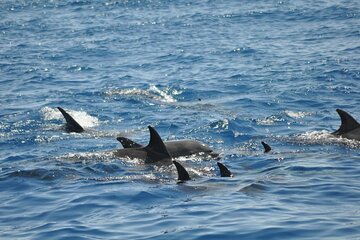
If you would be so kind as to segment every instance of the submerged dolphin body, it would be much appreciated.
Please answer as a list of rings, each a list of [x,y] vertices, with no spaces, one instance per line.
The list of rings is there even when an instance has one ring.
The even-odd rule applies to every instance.
[[[218,158],[219,154],[214,152],[212,149],[205,145],[197,141],[193,140],[178,140],[174,141],[165,141],[164,143],[168,151],[173,158],[178,158],[178,157],[194,155],[195,154],[209,156],[213,158]],[[122,145],[124,149],[144,147],[142,145],[135,142],[127,138],[123,137],[117,137],[117,139]]]
[[[340,109],[336,109],[336,110],[339,115],[341,119],[341,125],[338,130],[332,133],[333,135],[356,140],[360,140],[360,125],[351,115],[344,111]]]

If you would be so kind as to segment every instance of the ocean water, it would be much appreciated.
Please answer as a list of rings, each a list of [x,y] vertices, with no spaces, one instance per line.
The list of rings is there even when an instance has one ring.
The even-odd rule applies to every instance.
[[[324,239],[360,239],[360,142],[333,137],[331,133],[339,128],[340,120],[335,109],[344,109],[360,120],[360,3],[354,0],[316,1],[240,1],[234,0],[182,1],[159,0],[119,1],[53,0],[5,1],[0,3],[0,239]],[[221,178],[214,160],[189,157],[178,159],[188,170],[193,180],[178,185],[175,166],[153,166],[114,157],[111,151],[120,148],[115,136],[123,135],[144,144],[149,140],[147,125],[154,126],[164,140],[195,139],[204,142],[221,154],[221,160],[235,175],[231,178]],[[58,105],[64,108],[88,131],[80,134],[64,132],[64,121],[57,109]],[[260,141],[266,141],[273,149],[269,154],[264,154]]]

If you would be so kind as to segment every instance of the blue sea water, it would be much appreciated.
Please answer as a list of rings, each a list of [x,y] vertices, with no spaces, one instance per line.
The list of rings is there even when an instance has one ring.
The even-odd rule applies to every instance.
[[[340,126],[340,120],[335,109],[344,109],[360,120],[360,2],[355,0],[313,1],[240,1],[234,0],[182,1],[160,0],[119,1],[53,0],[5,1],[0,4],[0,239],[346,239],[360,239],[360,141],[335,138],[330,134]],[[178,185],[174,166],[151,166],[112,156],[111,150],[121,148],[115,136],[123,135],[144,144],[148,141],[148,125],[154,126],[165,140],[196,139],[209,145],[221,154],[221,160],[235,175],[231,178],[220,178],[215,161],[193,157],[177,159],[189,170],[192,180]],[[56,106],[62,106],[88,130],[84,134],[64,132],[64,121]],[[273,149],[269,154],[263,154],[261,140],[269,143]]]

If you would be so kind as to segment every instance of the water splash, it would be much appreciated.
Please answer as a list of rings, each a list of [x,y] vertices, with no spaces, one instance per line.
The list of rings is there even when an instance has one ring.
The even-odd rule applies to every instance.
[[[99,119],[93,116],[90,116],[87,112],[83,111],[77,111],[69,109],[65,110],[82,126],[86,128],[86,127],[91,128],[99,125],[100,123]],[[49,121],[50,120],[61,120],[64,118],[63,117],[59,110],[55,108],[47,107],[48,106],[44,107],[40,110],[45,120]]]
[[[165,93],[167,92],[161,90],[157,87],[155,85],[151,85],[149,89],[149,90],[154,92],[160,95],[160,96],[162,100],[163,101],[167,103],[172,103],[177,102],[175,98],[174,98],[169,94]]]
[[[58,161],[65,162],[76,162],[86,164],[90,162],[99,162],[97,161],[106,162],[111,162],[115,161],[115,160],[111,151],[107,151],[102,152],[92,152],[72,153],[68,153],[64,155],[54,158]]]
[[[285,110],[285,113],[288,117],[296,119],[305,118],[303,117],[309,116],[312,114],[308,112],[296,112],[288,110]]]
[[[360,148],[360,142],[356,140],[349,139],[335,136],[331,134],[331,132],[324,130],[320,131],[312,131],[306,132],[295,137],[295,140],[301,143],[306,144],[330,144],[344,145],[348,146],[352,148]]]
[[[229,128],[229,119],[225,118],[222,120],[220,120],[210,124],[210,127],[214,129],[221,129],[228,130]]]
[[[267,118],[257,119],[255,120],[258,125],[273,125],[278,122],[284,122],[285,120],[285,119],[281,117],[283,116],[275,115],[271,115],[273,116],[265,117]]]
[[[119,95],[123,96],[134,97],[138,97],[160,102],[169,103],[174,103],[178,101],[171,95],[177,95],[181,93],[181,92],[176,90],[170,91],[170,89],[164,90],[159,89],[159,88],[154,85],[150,85],[150,87],[146,90],[136,88],[128,89],[111,89],[106,91],[105,93],[109,96]]]

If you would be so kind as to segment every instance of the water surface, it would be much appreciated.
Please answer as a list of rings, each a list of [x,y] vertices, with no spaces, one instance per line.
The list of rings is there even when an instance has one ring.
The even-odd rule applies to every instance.
[[[340,121],[335,109],[342,108],[359,120],[360,78],[359,3],[355,1],[194,1],[34,1],[3,1],[0,5],[0,110],[0,237],[6,239],[298,239],[358,239],[360,235],[359,203],[360,197],[360,158],[358,141],[334,138],[330,133],[339,127]],[[121,134],[145,145],[148,140],[147,125],[155,126],[164,140],[194,139],[204,142],[221,153],[222,161],[234,174],[234,178],[220,178],[216,162],[193,157],[177,159],[189,170],[192,180],[184,184],[177,184],[175,166],[148,166],[132,160],[114,158],[110,150],[121,148],[115,137]],[[81,134],[65,133],[63,119],[56,106],[66,108],[88,131]],[[260,141],[268,142],[274,150],[268,154],[264,154]]]

